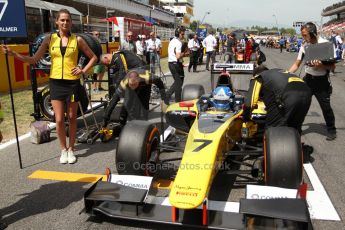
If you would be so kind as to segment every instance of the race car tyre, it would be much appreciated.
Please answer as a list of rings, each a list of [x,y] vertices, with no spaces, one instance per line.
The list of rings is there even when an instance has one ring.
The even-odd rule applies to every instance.
[[[205,95],[205,91],[203,86],[198,84],[188,84],[183,87],[182,94],[182,101],[186,101],[190,100],[199,99],[204,93]]]
[[[39,104],[42,115],[46,118],[51,121],[55,121],[55,117],[53,109],[50,98],[50,90],[49,86],[46,86],[42,91],[41,96],[42,94]],[[86,91],[84,87],[81,87],[80,93],[80,98],[81,106],[83,110],[83,112],[86,112],[88,107],[88,98]],[[78,116],[82,115],[81,114],[80,108],[78,108]]]
[[[84,33],[78,33],[75,35],[82,37],[86,42],[91,49],[95,54],[99,61],[99,58],[102,53],[102,49],[101,45],[92,35]],[[51,62],[51,58],[49,53],[46,53],[37,63],[37,68],[42,68],[44,72],[48,73],[50,72]],[[53,33],[45,33],[38,35],[35,39],[31,49],[31,51],[33,55],[37,52],[45,37],[49,36]],[[78,63],[80,62],[81,63],[83,67],[88,63],[89,59],[84,53],[80,51],[79,60],[78,58]]]
[[[270,127],[265,131],[264,140],[264,171],[265,183],[270,186],[275,186],[294,189],[298,188],[302,181],[303,163],[303,158],[302,154],[300,136],[297,131],[293,128],[287,127]]]
[[[119,140],[117,147],[116,154],[116,167],[118,174],[129,175],[149,175],[152,171],[149,167],[149,161],[152,154],[156,154],[158,150],[158,146],[160,142],[160,137],[158,129],[152,124],[146,121],[140,120],[134,120],[127,123],[124,127],[120,135]]]
[[[39,68],[43,70],[44,72],[49,74],[50,70],[51,62],[51,57],[49,53],[50,52],[48,52],[44,54],[44,55],[37,63],[37,68]],[[38,50],[42,43],[45,38],[46,37],[51,35],[51,33],[44,33],[39,35],[35,38],[35,39],[31,47],[31,52],[33,56]]]
[[[101,44],[97,41],[95,37],[94,38],[91,34],[81,33],[77,33],[76,35],[84,39],[90,48],[98,58],[98,62],[100,60],[100,56],[102,53],[102,49]],[[83,67],[89,62],[89,58],[81,51],[80,50],[79,58],[79,62]]]
[[[41,95],[41,100],[39,103],[40,109],[43,116],[48,119],[52,121],[54,121],[55,117],[54,118],[54,113],[50,98],[50,90],[49,86],[46,86],[42,91]]]

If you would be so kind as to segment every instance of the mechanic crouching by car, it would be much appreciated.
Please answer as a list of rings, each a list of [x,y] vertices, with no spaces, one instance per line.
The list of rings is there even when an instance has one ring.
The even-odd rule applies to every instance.
[[[294,128],[301,134],[302,130],[301,128],[306,115],[309,109],[311,102],[311,91],[307,85],[305,84],[303,80],[296,76],[280,69],[273,69],[269,70],[265,67],[261,66],[261,71],[264,70],[264,71],[255,76],[251,81],[247,96],[245,100],[243,115],[244,120],[250,120],[251,112],[257,105],[260,96],[266,107],[267,114],[266,117],[266,127],[288,126]]]
[[[149,103],[149,98],[145,94],[145,89],[143,92],[141,89],[149,85],[154,84],[159,88],[162,100],[164,101],[165,97],[165,92],[164,85],[160,78],[154,75],[151,75],[148,70],[142,69],[137,69],[129,71],[126,77],[121,81],[114,94],[108,106],[105,110],[103,117],[104,122],[102,127],[106,127],[110,119],[112,112],[115,108],[121,97],[124,97],[124,105],[127,112],[127,116],[120,117],[120,123],[123,127],[128,119],[129,120],[148,120],[148,109],[145,105]]]
[[[312,93],[316,98],[321,108],[326,124],[328,133],[326,140],[330,141],[335,139],[336,137],[335,117],[331,105],[330,101],[330,97],[332,93],[332,87],[329,75],[330,71],[335,69],[335,63],[324,64],[319,60],[313,60],[310,64],[305,66],[305,70],[306,74],[304,80],[310,88]],[[302,45],[299,51],[297,59],[294,64],[290,67],[289,72],[296,72],[300,66],[305,55],[305,48],[307,45],[319,43],[327,42],[327,40],[320,38],[318,38],[316,24],[309,22],[301,27],[301,33],[306,43]]]

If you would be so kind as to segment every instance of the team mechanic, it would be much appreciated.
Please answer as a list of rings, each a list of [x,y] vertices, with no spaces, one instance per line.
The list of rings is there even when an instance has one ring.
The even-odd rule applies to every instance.
[[[103,126],[106,127],[110,119],[112,111],[113,111],[122,96],[124,96],[125,100],[124,102],[126,111],[127,111],[127,116],[120,117],[120,124],[125,125],[126,121],[135,119],[144,120],[148,120],[148,109],[145,105],[149,103],[149,97],[146,97],[146,90],[141,90],[141,89],[154,84],[159,88],[162,100],[166,99],[165,98],[165,92],[164,85],[160,78],[154,75],[150,74],[148,70],[138,69],[129,71],[126,77],[121,81],[114,94],[107,108],[106,108],[103,116],[104,122]]]
[[[178,27],[175,31],[175,37],[169,42],[168,51],[168,63],[169,69],[174,79],[174,82],[166,93],[165,104],[169,105],[169,101],[172,94],[175,94],[175,99],[176,103],[181,101],[181,97],[182,89],[184,78],[184,72],[182,60],[184,56],[187,56],[187,54],[182,46],[182,41],[184,37],[185,32],[185,28],[183,27]]]
[[[329,76],[330,71],[335,68],[335,64],[324,64],[319,60],[313,60],[310,65],[306,65],[305,70],[306,74],[303,79],[310,88],[312,93],[316,98],[321,108],[326,124],[328,133],[326,140],[330,141],[336,139],[336,134],[335,119],[333,111],[331,105],[330,101],[330,97],[332,93],[332,87]],[[317,37],[317,29],[314,23],[309,22],[301,27],[301,32],[302,36],[307,43],[303,44],[299,52],[297,59],[294,64],[290,67],[289,72],[296,72],[300,66],[304,57],[305,53],[305,47],[310,44],[313,44],[327,42],[327,40]]]
[[[311,98],[312,96],[311,91],[304,81],[298,77],[285,71],[277,69],[266,70],[258,74],[251,80],[247,97],[246,96],[243,117],[245,121],[250,119],[251,112],[257,105],[260,96],[261,97],[266,107],[267,114],[266,117],[266,127],[288,126],[295,128],[301,135],[301,127],[311,104]],[[260,67],[263,71],[265,67]]]
[[[145,64],[140,57],[131,51],[124,50],[122,51],[118,51],[112,54],[105,54],[101,55],[101,62],[109,67],[109,68],[114,74],[114,84],[115,92],[118,87],[120,87],[121,82],[126,76],[129,70],[139,68],[144,68]],[[151,90],[151,84],[144,84],[137,90],[138,95],[140,95],[141,104],[146,111],[150,110],[149,109],[149,102]],[[104,115],[108,118],[106,118],[105,126],[106,126],[110,118],[112,112],[115,108],[118,102],[115,102],[116,99],[113,97],[109,104]],[[126,123],[128,112],[126,108],[122,107],[120,114],[120,122],[123,126]]]

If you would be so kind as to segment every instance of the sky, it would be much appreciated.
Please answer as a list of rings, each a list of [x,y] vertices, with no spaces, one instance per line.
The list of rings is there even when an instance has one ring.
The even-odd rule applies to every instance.
[[[343,0],[260,0],[194,0],[194,16],[192,20],[201,20],[205,15],[204,23],[208,23],[214,25],[223,27],[226,26],[239,26],[239,27],[255,25],[271,27],[275,27],[277,23],[279,27],[292,27],[294,21],[301,21],[303,22],[312,21],[320,24],[321,20],[324,23],[328,21],[329,17],[321,19],[321,14],[323,9],[335,3],[341,2]],[[209,10],[210,14],[206,14]]]

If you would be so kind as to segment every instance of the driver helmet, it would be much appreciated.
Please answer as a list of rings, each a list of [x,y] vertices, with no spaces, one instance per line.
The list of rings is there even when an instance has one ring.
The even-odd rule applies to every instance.
[[[230,103],[230,99],[233,95],[229,87],[223,86],[219,86],[215,88],[212,94],[213,94],[213,106],[218,110],[223,110],[225,111],[230,109],[231,108]]]

